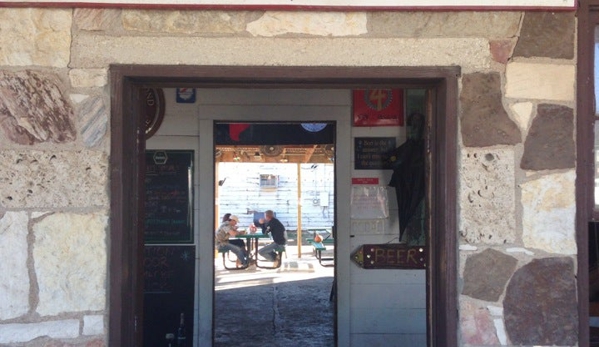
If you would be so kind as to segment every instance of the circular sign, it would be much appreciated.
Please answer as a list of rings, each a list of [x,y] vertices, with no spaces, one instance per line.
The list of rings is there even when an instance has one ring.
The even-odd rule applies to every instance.
[[[317,132],[323,130],[327,125],[327,123],[302,123],[301,126],[306,130],[310,132]]]
[[[154,135],[159,128],[163,120],[165,113],[165,104],[164,93],[162,89],[148,88],[144,88],[141,90],[142,96],[142,112],[145,117],[145,138],[147,139]]]

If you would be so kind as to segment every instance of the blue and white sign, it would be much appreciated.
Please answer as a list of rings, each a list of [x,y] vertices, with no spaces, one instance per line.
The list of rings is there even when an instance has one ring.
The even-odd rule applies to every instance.
[[[195,103],[196,99],[196,89],[194,88],[177,88],[176,91],[176,102],[179,103]]]

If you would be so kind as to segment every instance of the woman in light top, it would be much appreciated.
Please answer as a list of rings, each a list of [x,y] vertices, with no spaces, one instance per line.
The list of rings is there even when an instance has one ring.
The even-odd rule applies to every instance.
[[[224,221],[219,227],[216,232],[216,245],[219,251],[232,251],[236,255],[238,260],[237,265],[238,266],[246,267],[248,264],[248,259],[244,248],[238,246],[232,243],[230,239],[228,238],[237,236],[240,232],[237,231],[237,225],[239,221],[238,217],[234,215],[230,215],[230,217],[228,217],[228,221]]]

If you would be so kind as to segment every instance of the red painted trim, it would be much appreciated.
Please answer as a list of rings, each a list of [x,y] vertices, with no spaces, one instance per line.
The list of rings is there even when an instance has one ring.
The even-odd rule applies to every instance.
[[[245,10],[250,11],[262,10],[271,11],[339,11],[343,12],[358,11],[467,11],[478,11],[482,12],[489,11],[573,11],[577,9],[577,1],[573,7],[558,7],[544,6],[540,7],[530,6],[517,7],[501,6],[379,6],[318,6],[296,5],[204,5],[182,4],[135,4],[80,2],[74,3],[56,1],[51,3],[43,2],[6,2],[0,1],[0,8],[5,7],[37,7],[48,8],[52,7],[103,8],[142,9],[165,10],[169,9],[176,10],[232,10],[241,11]]]

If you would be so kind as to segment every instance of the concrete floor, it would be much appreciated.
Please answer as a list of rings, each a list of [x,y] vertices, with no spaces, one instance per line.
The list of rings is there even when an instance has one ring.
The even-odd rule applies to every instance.
[[[329,300],[334,277],[334,267],[322,267],[312,254],[311,246],[303,246],[301,259],[297,255],[297,245],[287,245],[287,258],[283,257],[283,263],[279,269],[262,269],[252,265],[246,270],[232,271],[224,269],[221,256],[215,259],[215,331],[214,346],[236,346],[285,347],[298,346],[307,347],[334,346],[334,318],[335,314],[334,301]],[[234,262],[227,265],[234,266]]]

